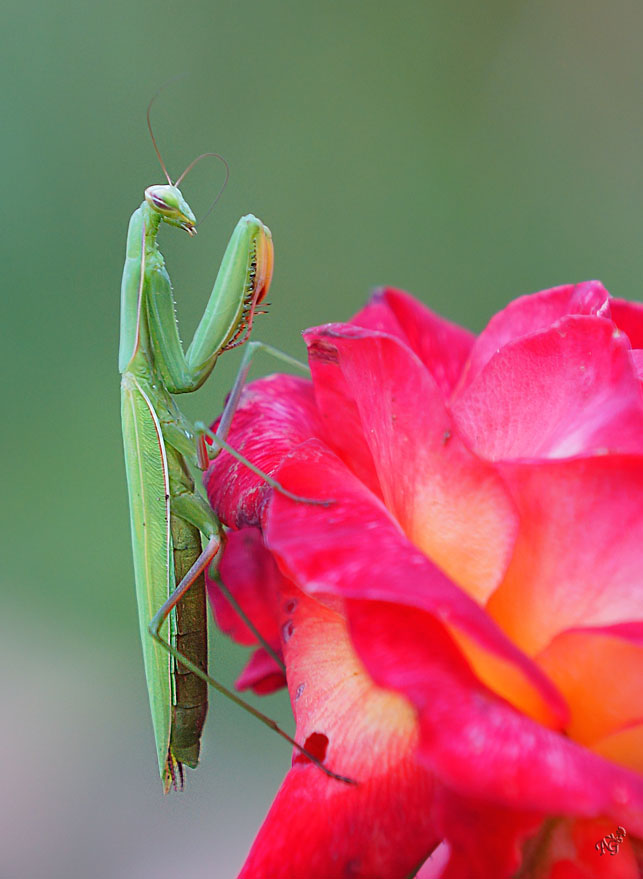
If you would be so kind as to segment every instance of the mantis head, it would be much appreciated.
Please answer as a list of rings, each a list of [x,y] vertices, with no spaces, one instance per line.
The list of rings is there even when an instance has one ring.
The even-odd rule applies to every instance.
[[[148,187],[145,191],[145,199],[147,203],[165,222],[183,229],[192,237],[197,234],[196,219],[192,211],[178,187],[173,185],[160,184]]]

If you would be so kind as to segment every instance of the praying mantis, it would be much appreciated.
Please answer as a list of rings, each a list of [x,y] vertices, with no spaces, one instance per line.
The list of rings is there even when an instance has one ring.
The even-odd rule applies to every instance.
[[[173,291],[157,239],[162,222],[195,236],[197,220],[178,187],[187,174],[209,152],[196,158],[173,184],[157,146],[150,122],[151,100],[146,113],[151,139],[168,184],[148,186],[142,203],[130,218],[121,291],[121,322],[119,356],[121,379],[121,410],[139,624],[160,775],[165,792],[183,787],[183,765],[194,768],[198,765],[201,735],[207,711],[207,685],[212,686],[277,732],[329,776],[351,784],[352,780],[332,772],[271,720],[207,674],[207,625],[204,571],[222,553],[226,533],[212,510],[195,488],[191,468],[206,469],[209,460],[225,448],[277,489],[298,502],[317,502],[295,496],[232,449],[225,440],[255,350],[260,347],[298,368],[299,362],[263,343],[249,343],[216,433],[189,422],[177,406],[175,395],[196,391],[208,379],[221,353],[246,343],[259,305],[264,301],[271,283],[274,251],[270,229],[250,213],[240,219],[227,246],[212,292],[188,350],[184,352],[179,336]],[[204,436],[209,435],[214,445],[207,447]]]

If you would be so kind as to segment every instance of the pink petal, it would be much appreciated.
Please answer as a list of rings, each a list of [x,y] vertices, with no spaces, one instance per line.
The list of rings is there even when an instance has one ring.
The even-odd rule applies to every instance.
[[[279,649],[280,639],[276,613],[276,607],[281,581],[281,576],[270,554],[266,552],[260,531],[255,528],[246,528],[239,531],[230,531],[219,567],[220,578],[239,606],[265,640],[274,648]],[[257,637],[245,624],[233,606],[219,588],[218,583],[206,574],[206,585],[214,616],[219,629],[241,645],[258,644]]]
[[[571,710],[571,719],[566,731],[576,741],[591,747],[596,741],[637,723],[643,723],[643,688],[641,684],[641,672],[643,668],[643,638],[639,632],[638,643],[618,634],[624,627],[615,626],[596,629],[575,629],[559,633],[537,657],[538,662],[565,696]]]
[[[526,839],[534,833],[544,819],[544,815],[513,808],[509,809],[489,802],[462,797],[446,787],[436,785],[434,808],[437,823],[449,841],[448,845],[451,853],[447,868],[439,879],[511,879],[522,862],[522,850]],[[422,879],[424,873],[420,871],[418,879]]]
[[[375,687],[352,650],[343,617],[284,581],[280,605],[284,653],[287,665],[290,693],[297,724],[296,738],[318,753],[325,765],[358,781],[354,786],[328,777],[298,753],[254,843],[240,876],[244,879],[336,879],[347,877],[404,879],[419,866],[438,841],[431,824],[432,778],[417,763],[414,756],[417,734],[415,714],[402,697]]]
[[[339,454],[359,476],[364,472],[366,459],[374,468],[384,501],[410,539],[452,578],[478,600],[483,602],[499,583],[511,553],[517,522],[503,485],[492,467],[475,458],[461,442],[435,380],[410,350],[391,337],[348,325],[328,326],[305,332],[318,406],[330,441]],[[350,433],[342,429],[347,409],[350,413]]]
[[[392,288],[382,288],[373,295],[368,305],[351,320],[351,324],[395,335],[410,347],[428,369],[445,398],[449,396],[459,379],[475,339],[474,334],[467,330],[442,318],[406,292]]]
[[[610,310],[612,319],[616,326],[628,336],[633,349],[643,349],[643,304],[639,302],[633,302],[620,299],[610,299]]]
[[[331,350],[330,356],[326,357],[324,347],[315,344],[316,333],[325,333],[326,327],[309,331],[309,358],[317,407],[323,427],[323,439],[328,445],[371,492],[381,499],[382,493],[377,470],[370,447],[365,438],[359,409],[351,388],[338,364],[337,359]],[[390,318],[390,312],[382,306],[372,306],[369,311],[383,309],[386,317]],[[333,324],[327,327],[332,332]]]
[[[501,469],[519,511],[521,525],[513,558],[503,582],[488,603],[488,611],[510,637],[531,655],[545,648],[556,634],[569,628],[608,625],[643,619],[643,591],[641,587],[641,548],[643,544],[643,518],[640,499],[643,495],[643,458],[636,456],[609,456],[575,460],[502,464]]]
[[[643,349],[631,350],[630,355],[633,369],[640,382],[643,382]]]
[[[353,644],[375,682],[405,694],[418,709],[421,733],[420,752],[426,764],[444,784],[467,797],[478,798],[528,811],[589,817],[607,815],[636,835],[643,835],[643,779],[595,755],[563,736],[530,720],[493,695],[477,681],[444,630],[426,614],[397,605],[351,600],[346,606]]]
[[[543,331],[567,315],[576,314],[609,317],[610,296],[601,283],[596,280],[574,285],[566,285],[523,296],[514,300],[504,309],[495,315],[477,339],[472,349],[469,360],[465,367],[458,393],[463,392],[493,356],[507,344]]]
[[[610,308],[612,319],[616,326],[626,334],[632,346],[630,356],[634,370],[641,383],[643,383],[643,304],[619,299],[610,299]]]
[[[264,535],[268,547],[273,551],[284,574],[310,592],[334,593],[347,597],[393,601],[423,609],[479,646],[482,651],[513,670],[512,688],[502,695],[533,707],[534,714],[550,725],[558,725],[566,714],[564,703],[546,678],[500,631],[486,613],[407,540],[387,511],[341,463],[318,442],[310,441],[290,457],[279,470],[279,476],[290,489],[306,496],[332,498],[334,502],[327,508],[316,505],[292,502],[282,495],[275,493],[266,521]]]
[[[451,857],[451,848],[447,842],[443,841],[436,848],[422,866],[416,875],[416,879],[444,879],[445,875],[445,870]]]
[[[219,565],[219,576],[234,600],[258,632],[277,655],[281,657],[281,637],[278,618],[278,605],[282,578],[272,557],[266,550],[259,530],[255,528],[246,528],[239,531],[229,531],[223,556]],[[254,652],[235,684],[238,690],[252,689],[256,694],[267,694],[286,685],[284,670],[264,648],[260,647]],[[209,599],[218,627],[231,638],[243,645],[258,644],[258,637],[245,623],[216,580],[212,580],[207,571],[206,582]]]
[[[228,437],[229,444],[263,471],[271,475],[289,451],[308,438],[320,435],[322,428],[316,409],[311,385],[308,381],[288,375],[274,375],[254,382],[245,388]],[[261,477],[257,476],[243,464],[226,452],[222,452],[210,465],[204,476],[204,482],[211,505],[225,524],[238,528],[259,524],[263,505],[272,490]]]
[[[254,653],[235,683],[235,688],[240,691],[250,689],[258,695],[265,695],[280,689],[286,685],[286,678],[282,669],[271,655],[263,648],[258,648]]]
[[[492,355],[485,366],[453,402],[453,412],[458,429],[477,454],[492,460],[569,456],[610,451],[643,452],[643,394],[632,365],[627,337],[615,329],[611,321],[581,316],[561,319],[553,328],[508,344]]]
[[[404,762],[397,767],[398,779],[388,780],[386,776],[350,788],[328,778],[314,767],[295,767],[287,775],[256,838],[238,879],[373,879],[380,876],[389,879],[407,879],[438,842],[432,835],[427,804],[430,793],[430,784],[418,795],[411,764]]]

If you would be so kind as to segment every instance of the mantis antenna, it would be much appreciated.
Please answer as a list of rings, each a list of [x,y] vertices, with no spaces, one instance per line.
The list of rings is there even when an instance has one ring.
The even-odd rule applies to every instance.
[[[209,157],[213,157],[222,162],[225,168],[225,178],[216,196],[201,219],[196,225],[198,225],[204,221],[211,212],[222,195],[226,187],[229,180],[230,172],[228,163],[222,155],[214,152],[207,152],[200,155],[191,161],[174,183],[172,181],[162,157],[154,134],[151,122],[151,109],[154,102],[160,93],[168,83],[165,83],[156,93],[149,102],[146,114],[147,124],[153,146],[162,169],[169,185],[178,188],[181,182],[194,167],[204,158]],[[186,74],[181,74],[178,76],[183,76]]]
[[[220,154],[213,152],[207,152],[202,154],[193,160],[182,173],[174,184],[177,188],[181,182],[200,160],[207,157],[213,157],[222,162],[225,168],[225,178],[216,196],[201,219],[197,222],[197,226],[204,222],[215,206],[222,195],[228,183],[230,174],[229,166],[227,160]]]
[[[160,93],[166,86],[169,83],[165,83],[156,93],[151,99],[148,105],[146,114],[148,129],[150,134],[154,149],[161,166],[169,185],[172,186],[173,184],[164,162],[157,144],[155,136],[152,128],[150,115],[152,106],[154,102]]]

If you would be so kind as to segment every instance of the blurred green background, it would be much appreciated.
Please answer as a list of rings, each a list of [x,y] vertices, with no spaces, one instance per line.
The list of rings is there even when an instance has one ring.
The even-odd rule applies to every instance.
[[[277,250],[271,314],[257,321],[256,336],[301,356],[301,328],[345,319],[361,307],[374,284],[406,287],[443,314],[476,330],[513,296],[564,282],[600,277],[615,295],[638,299],[643,267],[643,114],[643,7],[637,2],[542,2],[336,2],[116,0],[106,3],[4,0],[0,63],[2,69],[3,283],[4,504],[0,656],[2,671],[0,870],[3,879],[234,877],[290,760],[288,747],[218,697],[212,701],[201,770],[189,774],[185,794],[161,797],[137,631],[119,417],[117,364],[119,286],[127,222],[146,185],[163,180],[145,128],[145,106],[158,87],[176,72],[192,74],[168,87],[154,107],[155,130],[168,167],[175,176],[199,152],[216,149],[227,157],[233,174],[226,192],[196,240],[165,229],[160,239],[176,289],[184,338],[191,337],[232,227],[240,215],[252,210],[272,227]],[[192,416],[215,417],[239,359],[231,353],[218,365],[214,378],[184,406]],[[221,180],[221,168],[202,162],[183,189],[198,214],[204,210]],[[215,640],[213,666],[230,683],[240,669],[243,653]],[[261,701],[268,713],[288,719],[284,696]]]

